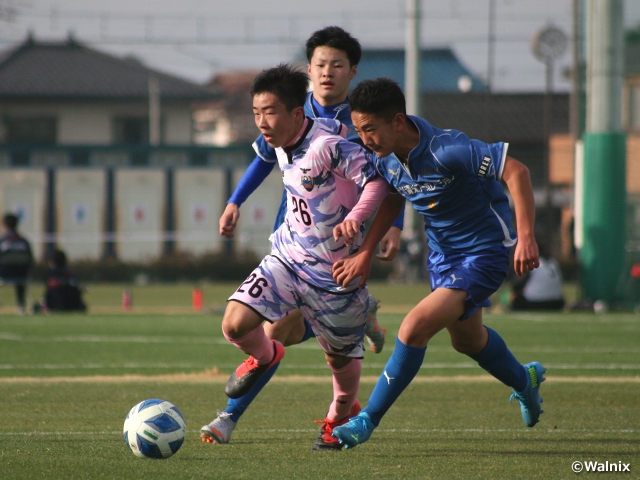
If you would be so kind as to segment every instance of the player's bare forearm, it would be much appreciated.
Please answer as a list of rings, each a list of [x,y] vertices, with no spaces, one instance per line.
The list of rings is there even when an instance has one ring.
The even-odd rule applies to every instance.
[[[397,217],[404,203],[404,198],[397,194],[389,194],[385,198],[379,208],[360,249],[356,253],[342,259],[333,264],[332,273],[334,278],[339,285],[346,286],[356,278],[360,277],[359,286],[363,286],[366,282],[370,273],[370,263],[376,247]]]
[[[376,248],[383,238],[389,231],[395,220],[398,216],[405,202],[405,198],[396,193],[390,193],[385,198],[381,204],[371,224],[359,251],[367,251],[372,255]]]
[[[335,262],[332,268],[332,275],[334,279],[340,285],[346,287],[355,279],[359,277],[358,287],[364,286],[370,274],[371,255],[366,252],[359,251]]]
[[[227,238],[233,238],[236,225],[239,218],[239,206],[233,203],[228,203],[219,221],[219,234]]]
[[[517,229],[518,241],[514,253],[514,271],[519,276],[539,266],[539,256],[538,247],[534,236],[535,214],[535,202],[528,168],[524,165],[511,157],[507,157],[502,177],[508,188],[513,201]]]

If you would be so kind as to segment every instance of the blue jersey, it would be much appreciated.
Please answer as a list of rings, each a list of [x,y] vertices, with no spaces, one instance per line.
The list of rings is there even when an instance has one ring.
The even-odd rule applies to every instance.
[[[508,143],[487,144],[477,140],[472,140],[460,131],[438,129],[419,117],[408,116],[419,131],[419,144],[409,153],[408,166],[401,163],[394,154],[381,158],[374,155],[374,162],[379,175],[386,179],[395,190],[413,204],[415,210],[423,216],[429,248],[433,251],[445,254],[472,253],[506,248],[515,244],[516,237],[511,228],[511,212],[508,199],[500,182],[506,158]]]

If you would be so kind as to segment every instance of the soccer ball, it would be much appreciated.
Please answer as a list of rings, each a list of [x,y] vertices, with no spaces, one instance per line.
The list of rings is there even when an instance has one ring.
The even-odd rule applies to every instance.
[[[124,442],[137,457],[145,458],[165,459],[176,453],[183,443],[186,431],[186,425],[183,415],[172,403],[159,399],[149,399],[139,403],[132,408],[126,417],[123,428]]]

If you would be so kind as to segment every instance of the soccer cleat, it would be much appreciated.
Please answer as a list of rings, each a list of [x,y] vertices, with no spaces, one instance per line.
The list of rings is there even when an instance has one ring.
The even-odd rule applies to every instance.
[[[365,335],[372,351],[377,354],[381,352],[384,346],[386,329],[382,328],[377,321],[377,311],[379,308],[379,300],[369,294],[369,306],[365,326]]]
[[[277,363],[284,357],[285,353],[283,345],[276,340],[272,340],[274,347],[274,357],[270,363],[262,365],[258,364],[254,357],[251,356],[240,365],[230,377],[226,385],[225,391],[228,397],[234,399],[239,398],[248,393],[262,375],[270,368]]]
[[[346,449],[353,448],[358,445],[367,441],[370,437],[376,427],[369,416],[366,412],[362,412],[351,419],[346,424],[333,428],[332,436],[336,437],[345,447]]]
[[[359,414],[361,409],[359,402],[356,400],[348,416],[341,420],[337,421],[329,420],[326,416],[324,420],[315,420],[316,423],[321,423],[322,425],[315,443],[311,449],[315,451],[322,450],[339,450],[343,448],[343,446],[337,438],[332,436],[333,429],[348,422],[349,419]]]
[[[231,418],[232,413],[222,412],[217,412],[219,416],[209,424],[202,427],[200,431],[200,437],[203,442],[223,444],[229,443],[232,431],[236,428],[236,423]]]
[[[538,423],[540,415],[544,411],[539,407],[543,400],[539,396],[539,392],[540,384],[546,379],[542,376],[547,371],[539,362],[532,362],[524,366],[527,376],[527,387],[521,392],[514,392],[510,397],[509,402],[515,398],[519,401],[521,408],[521,412],[524,423],[528,427],[533,427]]]

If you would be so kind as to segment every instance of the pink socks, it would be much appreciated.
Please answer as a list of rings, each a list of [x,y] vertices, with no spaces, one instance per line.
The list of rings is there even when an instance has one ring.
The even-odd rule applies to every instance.
[[[254,357],[258,364],[259,365],[269,364],[274,357],[274,350],[273,341],[268,338],[265,333],[262,324],[260,326],[252,330],[242,337],[236,339],[230,338],[223,329],[223,334],[227,340],[243,351],[245,353]]]
[[[352,359],[346,366],[340,369],[333,369],[330,364],[329,367],[333,373],[333,379],[334,399],[330,407],[327,417],[330,420],[338,421],[343,419],[349,415],[357,395],[362,367],[360,359]]]

